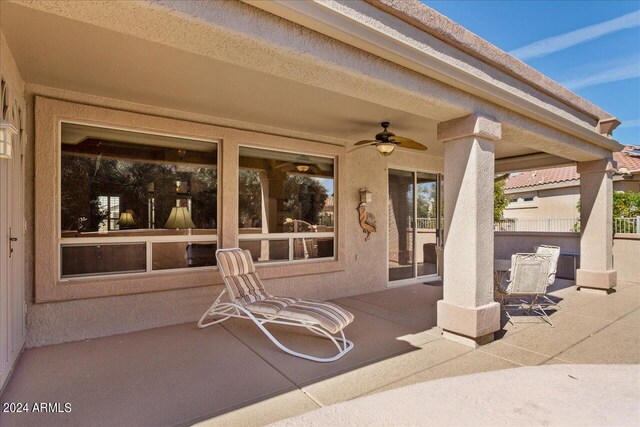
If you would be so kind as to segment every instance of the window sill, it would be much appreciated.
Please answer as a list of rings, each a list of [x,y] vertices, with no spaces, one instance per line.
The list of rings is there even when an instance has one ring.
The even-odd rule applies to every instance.
[[[536,208],[538,207],[537,203],[532,203],[530,204],[523,204],[508,206],[504,209],[508,210],[527,209]]]
[[[37,289],[35,303],[41,303],[60,302],[73,300],[95,298],[119,296],[221,285],[223,281],[216,267],[208,268],[204,267],[192,270],[185,269],[179,270],[91,277],[81,277],[57,280],[54,284],[46,289]],[[257,271],[261,279],[266,280],[336,272],[345,270],[344,261],[334,259],[318,260],[276,263],[256,264]]]

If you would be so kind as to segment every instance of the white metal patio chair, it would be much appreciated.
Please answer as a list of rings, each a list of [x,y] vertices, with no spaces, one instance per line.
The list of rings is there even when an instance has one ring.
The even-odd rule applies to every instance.
[[[553,324],[542,306],[539,302],[539,298],[545,294],[549,281],[549,270],[552,256],[547,254],[535,254],[519,253],[512,256],[511,273],[506,289],[501,285],[497,287],[497,297],[510,322],[515,326],[508,309],[515,309],[531,311],[542,316],[543,319],[553,327]]]
[[[335,304],[327,302],[304,300],[296,298],[272,296],[266,291],[256,272],[250,251],[237,248],[221,249],[216,252],[218,267],[225,284],[224,289],[198,322],[198,328],[205,328],[222,322],[230,318],[238,318],[250,320],[280,349],[291,355],[318,362],[331,362],[339,359],[353,348],[354,344],[346,339],[343,331],[354,319],[354,315]],[[330,357],[317,357],[294,351],[281,343],[265,328],[266,324],[275,324],[302,327],[324,338],[331,340],[338,350],[337,355]],[[226,293],[228,301],[221,300]]]
[[[548,279],[548,286],[553,285],[555,281],[560,253],[560,247],[556,246],[546,245],[541,245],[536,248],[536,254],[545,254],[551,256],[551,260],[549,268]],[[555,308],[559,308],[558,304],[552,300],[545,294],[541,296],[548,304],[554,306]]]

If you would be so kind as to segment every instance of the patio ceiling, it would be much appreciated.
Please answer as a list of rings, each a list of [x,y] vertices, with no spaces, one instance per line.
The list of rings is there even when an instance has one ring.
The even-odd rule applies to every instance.
[[[429,147],[428,155],[443,157],[442,145],[436,142],[436,122],[393,106],[377,104],[210,58],[66,18],[9,3],[2,3],[1,26],[24,79],[28,83],[222,118],[240,128],[252,123],[305,135],[309,138],[342,145],[370,138],[380,130],[379,121],[390,120],[392,131],[415,139]],[[527,147],[502,140],[496,147],[496,159],[519,156],[537,152]]]

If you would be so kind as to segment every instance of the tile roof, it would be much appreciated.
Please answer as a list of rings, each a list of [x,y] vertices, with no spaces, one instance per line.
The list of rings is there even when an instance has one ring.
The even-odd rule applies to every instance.
[[[640,146],[634,146],[628,145],[622,150],[624,151],[614,153],[614,158],[618,164],[618,169],[623,168],[627,168],[629,172],[640,171]]]
[[[510,175],[505,186],[506,190],[556,183],[578,180],[580,176],[577,172],[575,165],[530,171]],[[640,172],[640,146],[630,146],[625,146],[623,151],[613,153],[614,160],[617,162],[618,170],[625,168],[630,172]]]
[[[506,190],[555,183],[570,181],[579,179],[579,175],[576,170],[576,165],[561,167],[523,172],[524,173],[511,174],[507,180],[505,188]]]

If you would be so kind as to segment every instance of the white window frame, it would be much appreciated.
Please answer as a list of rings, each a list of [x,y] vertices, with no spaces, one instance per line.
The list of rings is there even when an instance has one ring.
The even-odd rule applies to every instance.
[[[515,198],[515,200],[510,201],[506,208],[507,209],[532,208],[538,207],[538,196],[537,192],[524,192],[522,193],[512,193],[505,196],[509,197],[510,196]],[[530,201],[525,201],[524,198],[534,198]]]
[[[160,132],[154,132],[128,127],[100,124],[89,121],[64,119],[58,119],[57,152],[58,159],[57,194],[57,248],[59,262],[57,276],[59,281],[87,280],[93,278],[138,276],[143,275],[165,274],[169,272],[194,271],[212,269],[217,270],[217,266],[189,267],[172,269],[153,270],[153,243],[218,243],[220,232],[221,203],[220,180],[220,157],[222,141],[218,139],[211,139],[195,138],[182,135]],[[202,235],[131,236],[66,237],[62,238],[61,221],[61,200],[62,184],[61,180],[62,156],[62,123],[73,124],[110,129],[189,140],[208,143],[216,144],[216,167],[218,172],[216,176],[217,211],[216,234]],[[121,244],[134,243],[145,244],[146,254],[146,270],[138,272],[114,272],[76,275],[62,277],[62,247],[67,246]]]
[[[289,247],[288,248],[289,258],[286,260],[274,260],[256,261],[256,264],[262,265],[279,264],[289,264],[323,262],[337,260],[337,245],[336,230],[338,218],[335,211],[336,207],[340,203],[336,189],[336,185],[338,181],[338,171],[337,166],[339,157],[302,151],[294,151],[268,147],[258,145],[238,144],[238,174],[236,178],[239,184],[240,162],[240,150],[244,148],[298,155],[304,155],[329,159],[333,160],[334,206],[334,219],[332,232],[314,232],[268,233],[264,234],[260,233],[241,233],[242,228],[238,228],[237,238],[236,240],[238,248],[241,242],[252,241],[275,240],[288,240]],[[333,238],[333,256],[294,260],[294,252],[293,240],[297,238],[305,239],[312,238]],[[239,188],[236,203],[239,212]],[[238,218],[234,219],[237,223]]]

